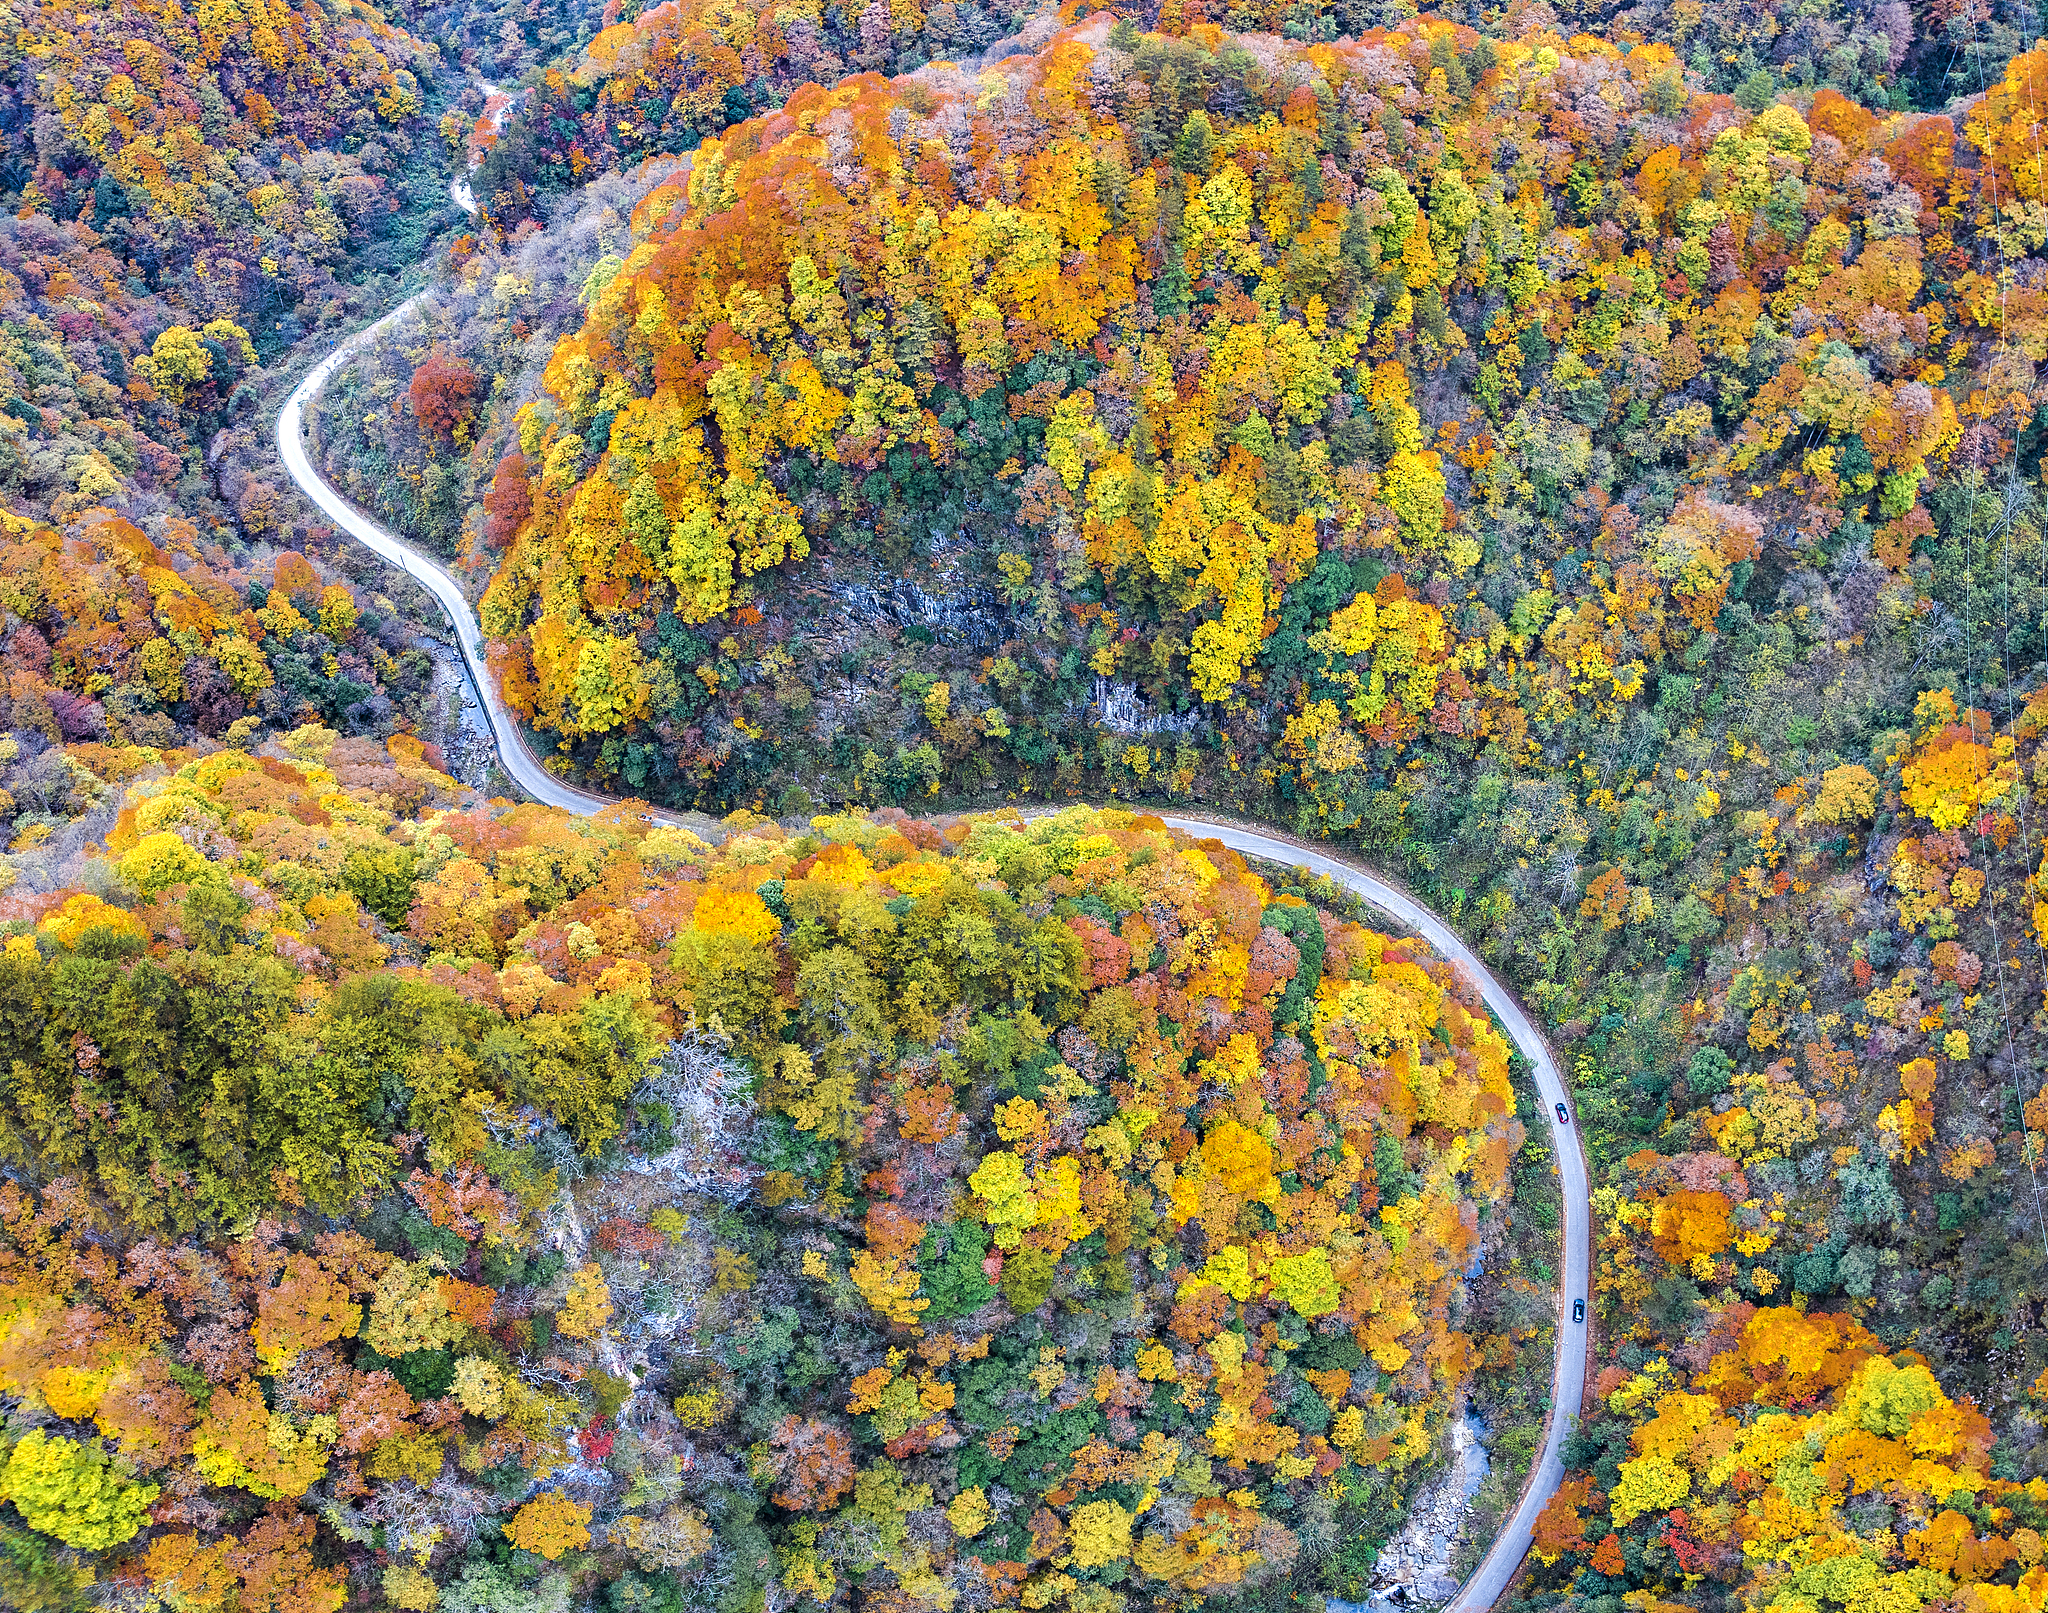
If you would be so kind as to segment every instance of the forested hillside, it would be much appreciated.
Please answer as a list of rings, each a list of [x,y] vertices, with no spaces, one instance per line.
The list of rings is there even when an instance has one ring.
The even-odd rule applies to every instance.
[[[1495,41],[1428,25],[1357,48],[1177,41],[1100,25],[980,82],[934,70],[892,86],[858,79],[698,151],[692,171],[639,203],[635,233],[585,279],[583,329],[563,338],[492,482],[491,536],[510,545],[484,606],[516,699],[605,773],[648,739],[685,799],[798,783],[815,794],[1019,787],[1147,789],[1155,775],[1332,831],[1406,806],[1382,768],[1407,756],[1454,768],[1626,725],[1784,635],[1787,667],[1836,641],[1952,622],[1997,541],[1964,492],[2033,429],[2024,347],[2041,318],[1996,197],[2018,218],[2040,180],[2027,138],[2032,56],[1963,118],[1875,117],[1830,92],[1758,112],[1693,90],[1668,50]],[[898,615],[907,650],[792,632],[832,608],[857,567],[908,571],[939,603]],[[1995,628],[2030,646],[2039,609],[2024,582]],[[872,692],[856,715],[812,697],[838,675]],[[1195,745],[1108,744],[1107,703],[1133,738],[1179,731]],[[766,725],[794,734],[771,751],[747,740]]]
[[[1443,1550],[1468,1563],[1539,1442],[1553,1348],[1579,1339],[1555,1280],[1559,1190],[1527,1077],[1465,979],[1316,886],[1166,830],[1146,802],[1227,811],[1330,843],[1400,875],[1493,963],[1557,1044],[1591,1171],[1590,1392],[1510,1606],[1606,1613],[2042,1613],[2048,1606],[2048,1078],[2048,561],[2039,367],[2048,360],[2047,51],[2019,0],[1445,7],[1173,0],[1124,12],[897,4],[146,4],[18,6],[0,131],[0,1572],[0,1603],[46,1613],[688,1613],[1319,1610],[1359,1597],[1457,1435],[1482,1433],[1497,1473]],[[704,839],[629,803],[587,819],[473,794],[433,743],[443,707],[405,584],[312,517],[270,455],[271,411],[303,364],[426,285],[310,411],[331,480],[469,579],[499,690],[557,774],[703,817]],[[475,158],[473,220],[445,188]]]
[[[2034,1179],[2044,1142],[2040,784],[2042,185],[2036,130],[2048,64],[2006,15],[1792,17],[1720,7],[1551,21],[1535,7],[1477,28],[1433,16],[1326,45],[1100,18],[1001,64],[815,87],[698,145],[686,174],[653,169],[558,234],[519,223],[538,185],[468,249],[473,302],[443,304],[435,335],[478,379],[463,468],[478,496],[453,544],[492,579],[482,605],[507,694],[597,782],[713,806],[1121,795],[1221,804],[1393,862],[1500,962],[1565,1047],[1596,1172],[1598,1393],[1522,1593],[1533,1605],[2032,1607],[2039,1598],[2043,1225]],[[564,171],[683,145],[746,109],[688,97],[721,57],[667,8],[604,40],[540,96]],[[475,336],[493,277],[549,251],[555,294],[532,300],[523,372]]]
[[[439,45],[448,63],[490,82],[510,83],[586,43],[603,25],[607,0],[406,0],[389,13],[419,39]]]
[[[116,10],[39,0],[14,36],[22,68],[0,93],[0,124],[12,131],[1,183],[23,225],[41,217],[84,225],[72,235],[83,248],[106,247],[151,293],[170,296],[196,318],[232,317],[265,340],[289,317],[310,325],[336,268],[348,264],[351,279],[378,255],[366,251],[404,202],[423,108],[436,68],[434,53],[367,6],[341,0],[331,16],[315,3],[297,11],[281,0],[252,0],[187,15],[176,0]],[[418,246],[416,235],[394,245],[399,255]]]
[[[17,35],[18,67],[0,91],[0,126],[11,130],[0,175],[12,216],[0,217],[0,660],[0,707],[18,754],[0,815],[17,850],[42,864],[47,836],[68,857],[72,814],[134,768],[88,760],[68,781],[61,744],[174,749],[198,737],[320,719],[379,736],[422,717],[432,669],[391,603],[338,567],[273,461],[266,418],[302,338],[378,307],[447,208],[444,143],[431,127],[429,103],[447,92],[434,51],[363,5],[227,7],[192,16],[175,4],[132,9],[41,5]]]
[[[1040,47],[1057,27],[1087,14],[1080,7],[1012,9],[1004,0],[870,0],[860,6],[689,0],[666,0],[660,5],[607,8],[597,29],[543,75],[489,167],[486,193],[515,218],[535,199],[623,159],[689,149],[699,139],[776,106],[804,82],[828,86],[862,72],[907,73],[934,62],[956,62],[972,70],[985,55]],[[2021,0],[1911,6],[1900,0],[1779,0],[1617,4],[1610,0],[1519,2],[1494,10],[1441,6],[1429,19],[1516,38],[1547,28],[1560,40],[1584,34],[1623,47],[1652,42],[1674,51],[1694,88],[1735,96],[1751,111],[1763,111],[1782,89],[1801,96],[1829,88],[1878,111],[1935,111],[1987,89],[2040,32],[2040,16]],[[1116,11],[1141,27],[1179,36],[1207,24],[1240,34],[1270,33],[1294,41],[1357,39],[1404,26],[1418,8],[1374,0],[1162,0]]]
[[[18,1522],[0,1537],[0,1579],[15,1606],[68,1607],[91,1569],[189,1608],[558,1608],[600,1584],[612,1608],[760,1607],[764,1592],[909,1606],[1067,1602],[1352,1589],[1484,1354],[1496,1373],[1519,1354],[1465,1287],[1483,1245],[1498,1247],[1519,1122],[1504,1043],[1466,987],[1417,946],[1362,929],[1133,814],[1073,811],[1036,822],[824,819],[810,832],[735,826],[719,848],[624,810],[596,820],[473,802],[418,749],[301,728],[261,755],[226,749],[134,783],[83,889],[2,898],[0,1145],[41,1187],[0,1186],[0,1380],[23,1427],[0,1472]]]

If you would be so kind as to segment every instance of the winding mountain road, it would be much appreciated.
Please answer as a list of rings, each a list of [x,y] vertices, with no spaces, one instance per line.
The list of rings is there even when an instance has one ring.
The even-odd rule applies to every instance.
[[[1487,1004],[1530,1064],[1551,1133],[1563,1202],[1562,1269],[1551,1409],[1542,1446],[1518,1503],[1481,1561],[1443,1613],[1478,1613],[1500,1599],[1529,1549],[1536,1518],[1563,1478],[1562,1447],[1583,1399],[1587,1359],[1587,1326],[1572,1319],[1573,1302],[1590,1297],[1590,1207],[1585,1160],[1576,1128],[1559,1114],[1569,1112],[1570,1096],[1546,1041],[1515,999],[1455,932],[1428,908],[1392,883],[1347,861],[1257,830],[1191,816],[1164,815],[1167,825],[1257,858],[1321,873],[1420,937],[1477,981]],[[321,388],[338,368],[418,300],[416,296],[341,344],[309,372],[287,399],[277,420],[276,439],[282,463],[301,491],[345,532],[429,590],[447,615],[506,772],[534,800],[580,814],[594,814],[618,803],[609,797],[574,787],[547,771],[534,756],[488,673],[479,622],[454,576],[347,501],[317,470],[308,451],[306,412]],[[476,211],[466,176],[451,185],[451,198],[468,213]],[[655,820],[672,825],[703,818],[653,812]]]
[[[302,492],[344,531],[428,590],[441,606],[455,634],[460,653],[504,767],[525,792],[538,802],[586,815],[613,806],[612,799],[573,787],[545,770],[527,746],[512,715],[498,697],[488,672],[480,626],[458,582],[442,564],[418,551],[356,507],[318,472],[311,459],[308,414],[313,401],[334,373],[421,300],[424,291],[396,306],[379,320],[342,341],[304,376],[281,408],[275,427],[276,444],[283,466]],[[451,183],[450,199],[467,214],[478,211],[466,173]],[[494,125],[501,123],[511,103],[505,102],[492,112]],[[487,101],[500,93],[493,85],[482,84]]]

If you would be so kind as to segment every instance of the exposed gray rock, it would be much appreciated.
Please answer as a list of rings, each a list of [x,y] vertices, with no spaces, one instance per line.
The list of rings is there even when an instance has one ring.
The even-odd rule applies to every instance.
[[[909,579],[896,578],[877,585],[839,584],[831,591],[857,623],[888,620],[900,627],[922,626],[943,646],[963,645],[980,650],[990,650],[1018,632],[1017,620],[993,590],[972,586],[936,593]]]
[[[1481,1440],[1484,1430],[1462,1411],[1451,1430],[1451,1463],[1445,1472],[1422,1488],[1401,1531],[1384,1547],[1376,1566],[1371,1592],[1362,1603],[1327,1602],[1328,1613],[1408,1613],[1412,1610],[1440,1606],[1456,1594],[1460,1582],[1451,1566],[1468,1508],[1490,1471],[1490,1461]]]
[[[1199,731],[1205,724],[1200,708],[1180,713],[1156,711],[1132,683],[1099,676],[1095,679],[1091,708],[1102,726],[1114,732],[1138,736],[1185,735]]]

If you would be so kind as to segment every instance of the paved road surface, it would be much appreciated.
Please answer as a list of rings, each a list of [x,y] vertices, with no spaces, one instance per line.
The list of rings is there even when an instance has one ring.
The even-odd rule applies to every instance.
[[[427,589],[439,602],[450,623],[507,773],[536,801],[579,813],[594,813],[615,804],[609,798],[573,787],[545,770],[530,751],[488,674],[480,626],[457,581],[439,562],[419,552],[347,500],[315,468],[308,449],[309,431],[305,418],[312,401],[333,373],[388,325],[403,316],[418,299],[417,295],[342,343],[303,378],[282,407],[274,433],[281,460],[297,487],[343,530]],[[466,175],[451,184],[451,198],[467,213],[477,211]],[[507,107],[500,106],[494,116],[501,122]],[[487,97],[498,93],[492,85],[484,84]]]
[[[426,588],[441,605],[455,633],[460,652],[480,700],[504,768],[532,799],[578,813],[595,813],[613,804],[609,799],[574,787],[546,771],[527,747],[513,717],[500,698],[485,666],[484,646],[478,622],[456,580],[439,562],[418,552],[354,506],[316,470],[309,456],[304,418],[308,405],[329,377],[386,324],[406,313],[409,301],[341,345],[308,373],[284,404],[276,426],[277,449],[287,471],[302,492],[345,532]]]
[[[1562,1446],[1583,1397],[1587,1328],[1570,1320],[1571,1301],[1589,1296],[1590,1212],[1584,1159],[1575,1127],[1558,1123],[1555,1105],[1571,1101],[1546,1042],[1512,996],[1446,923],[1395,885],[1337,858],[1250,829],[1169,814],[1167,824],[1267,861],[1297,866],[1327,876],[1416,934],[1478,981],[1486,1001],[1532,1067],[1553,1141],[1563,1197],[1563,1268],[1551,1414],[1543,1445],[1520,1501],[1479,1566],[1444,1612],[1477,1613],[1499,1599],[1528,1550],[1536,1516],[1563,1479]],[[285,403],[275,432],[281,459],[297,486],[343,530],[431,591],[446,612],[497,743],[505,771],[534,800],[586,815],[614,805],[613,799],[569,785],[538,764],[487,672],[479,624],[458,584],[448,572],[352,505],[317,472],[306,450],[305,409],[330,375],[381,328],[411,307],[409,301],[336,349],[307,375]],[[466,180],[458,179],[450,193],[465,211],[475,211]],[[656,813],[660,822],[681,823],[682,817]]]
[[[1243,854],[1324,874],[1423,938],[1442,957],[1452,960],[1480,984],[1485,1000],[1533,1069],[1556,1154],[1563,1208],[1563,1267],[1552,1402],[1545,1438],[1521,1499],[1482,1561],[1446,1608],[1444,1613],[1474,1613],[1492,1606],[1506,1589],[1529,1548],[1536,1517],[1563,1479],[1562,1446],[1582,1400],[1585,1379],[1587,1327],[1570,1321],[1572,1300],[1590,1297],[1590,1211],[1585,1163],[1576,1127],[1558,1122],[1555,1104],[1570,1104],[1569,1094],[1546,1042],[1512,995],[1434,912],[1394,885],[1345,861],[1250,830],[1165,814],[1164,821],[1191,834],[1216,839]]]

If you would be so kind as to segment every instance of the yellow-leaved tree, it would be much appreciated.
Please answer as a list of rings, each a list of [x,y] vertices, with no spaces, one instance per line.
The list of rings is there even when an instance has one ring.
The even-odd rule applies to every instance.
[[[567,1336],[581,1340],[593,1338],[602,1330],[612,1315],[611,1295],[600,1267],[593,1261],[579,1268],[572,1276],[564,1302],[557,1318],[557,1327]]]
[[[558,1489],[545,1493],[526,1503],[514,1514],[505,1530],[506,1538],[517,1548],[535,1553],[550,1561],[556,1560],[569,1551],[587,1548],[592,1540],[588,1526],[593,1511],[589,1506],[575,1501]]]

